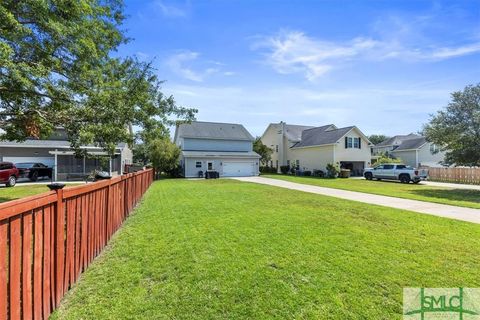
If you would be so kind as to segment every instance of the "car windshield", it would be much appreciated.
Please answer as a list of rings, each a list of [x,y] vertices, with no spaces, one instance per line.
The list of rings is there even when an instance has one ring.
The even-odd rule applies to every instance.
[[[35,163],[16,163],[16,167],[19,168],[33,168],[35,165]]]

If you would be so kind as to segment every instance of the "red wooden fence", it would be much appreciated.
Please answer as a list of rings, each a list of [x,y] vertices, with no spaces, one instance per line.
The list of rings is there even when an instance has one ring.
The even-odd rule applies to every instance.
[[[46,319],[59,304],[61,299],[82,273],[102,250],[112,236],[129,214],[153,181],[153,170],[151,169],[112,178],[108,180],[46,193],[0,204],[0,320],[9,319]]]

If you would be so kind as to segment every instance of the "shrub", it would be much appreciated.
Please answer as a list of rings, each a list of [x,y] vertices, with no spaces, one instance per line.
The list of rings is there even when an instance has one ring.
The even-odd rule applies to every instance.
[[[386,153],[381,153],[374,163],[375,166],[386,163],[402,163],[402,160],[397,158],[394,158],[389,155]]]
[[[259,170],[260,170],[261,173],[276,173],[277,171],[278,170],[274,167],[266,166],[260,166]]]
[[[325,177],[325,172],[321,170],[315,169],[313,171],[313,176],[318,177]]]
[[[327,177],[330,178],[336,178],[338,175],[340,171],[339,166],[335,164],[329,163],[326,167],[327,173]]]
[[[284,165],[286,166],[280,166],[280,170],[282,174],[287,174],[289,172],[290,168],[290,166],[288,165]]]
[[[295,175],[296,171],[297,171],[295,167],[291,167],[289,171],[290,174]]]
[[[312,171],[307,170],[303,172],[304,176],[311,176],[312,175]]]

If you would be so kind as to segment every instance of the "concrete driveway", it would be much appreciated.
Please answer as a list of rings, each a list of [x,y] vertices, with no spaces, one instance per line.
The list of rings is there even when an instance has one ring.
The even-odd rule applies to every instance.
[[[238,178],[231,178],[241,181],[268,185],[317,194],[366,203],[399,209],[401,209],[453,219],[476,223],[480,224],[480,209],[467,208],[421,201],[398,198],[386,196],[363,193],[309,185],[261,177],[240,177]]]
[[[428,181],[422,181],[418,184],[427,186],[438,187],[457,189],[465,189],[476,190],[480,190],[480,185],[463,184],[453,183],[440,182]],[[350,177],[350,179],[366,180],[365,179],[364,177]],[[398,181],[393,181],[383,180],[386,182],[397,183],[401,183]]]

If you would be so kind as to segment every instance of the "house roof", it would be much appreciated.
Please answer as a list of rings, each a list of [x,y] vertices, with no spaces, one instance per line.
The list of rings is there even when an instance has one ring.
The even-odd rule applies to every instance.
[[[312,126],[295,125],[285,124],[285,136],[286,136],[288,140],[292,141],[296,141],[296,142],[301,140],[302,134],[303,131],[308,129],[315,128]]]
[[[13,147],[36,148],[41,148],[56,149],[54,148],[63,149],[71,149],[70,142],[63,140],[46,140],[28,139],[22,142],[12,141],[0,141],[0,147]],[[83,146],[81,148],[90,149],[100,149],[102,148],[91,145]],[[121,143],[117,145],[117,149],[123,149],[126,145],[125,143]]]
[[[395,151],[410,150],[417,149],[421,147],[427,142],[425,137],[419,137],[417,138],[405,140],[396,148],[392,151],[395,152]]]
[[[232,158],[260,158],[260,155],[253,151],[247,152],[234,152],[214,151],[182,151],[182,155],[185,157],[211,157]]]
[[[301,141],[293,145],[292,148],[306,147],[313,146],[326,145],[335,143],[356,126],[352,126],[341,128],[336,128],[332,125],[327,125],[325,126],[317,127],[305,130],[302,133],[302,137]]]
[[[242,140],[253,141],[254,139],[252,135],[246,130],[244,126],[240,124],[226,123],[202,122],[194,121],[190,123],[180,124],[177,128],[175,134],[175,141],[178,137],[189,138],[221,139],[228,140]]]
[[[412,139],[420,138],[421,136],[416,134],[410,133],[412,134],[404,135],[397,135],[388,139],[385,140],[380,143],[375,145],[377,147],[385,146],[400,145],[404,141]]]

